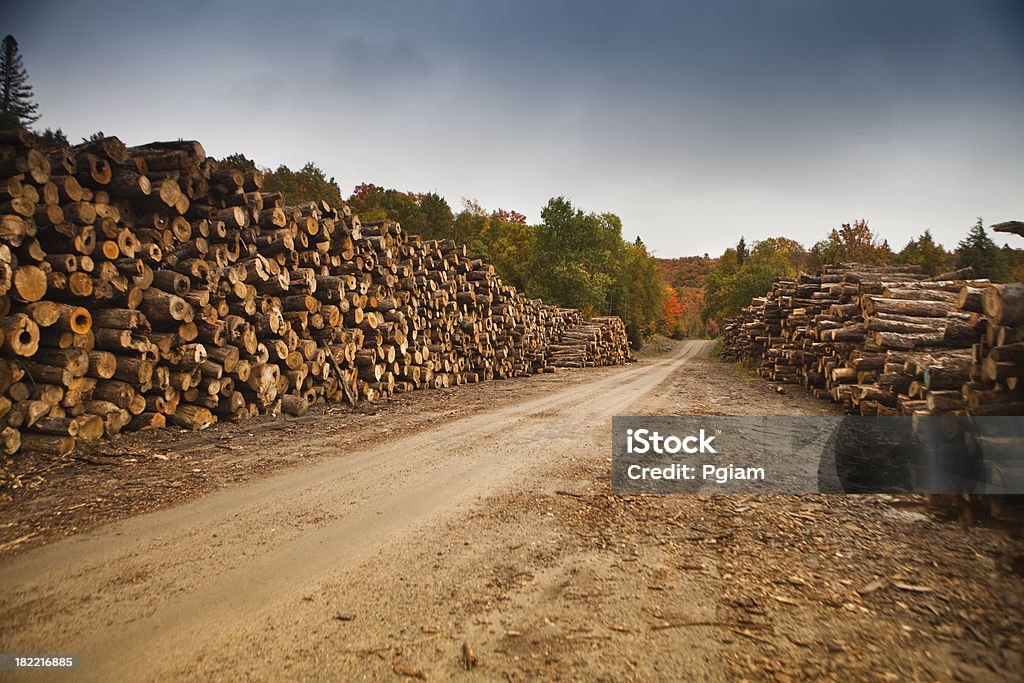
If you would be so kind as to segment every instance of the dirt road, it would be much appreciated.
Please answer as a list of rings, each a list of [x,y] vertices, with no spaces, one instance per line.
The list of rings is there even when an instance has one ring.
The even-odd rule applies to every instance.
[[[204,442],[244,448],[212,456],[200,469],[259,459],[258,450],[288,452],[287,465],[220,489],[224,476],[189,502],[113,522],[3,559],[0,569],[0,651],[80,654],[82,680],[167,680],[171,677],[210,680],[459,678],[488,680],[573,679],[701,680],[834,678],[1016,680],[1023,668],[1024,589],[1010,567],[1021,546],[998,530],[960,528],[872,497],[611,497],[608,484],[610,417],[617,414],[789,414],[830,410],[803,397],[782,396],[707,359],[710,342],[686,342],[667,354],[626,367],[568,373],[556,379],[459,387],[465,398],[481,392],[486,399],[424,419],[378,417],[376,432],[339,432],[333,415],[311,417],[289,431],[226,432],[238,439]],[[459,667],[464,642],[480,661],[469,673]],[[39,517],[39,495],[23,507]]]

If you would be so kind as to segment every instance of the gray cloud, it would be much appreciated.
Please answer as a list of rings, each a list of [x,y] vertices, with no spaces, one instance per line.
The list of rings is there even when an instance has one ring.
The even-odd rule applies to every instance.
[[[9,16],[9,29],[19,39],[46,125],[63,127],[74,139],[100,129],[134,143],[182,136],[200,138],[212,155],[241,151],[267,165],[317,163],[347,188],[365,180],[405,189],[437,190],[456,206],[463,196],[525,212],[533,220],[551,195],[565,194],[587,209],[619,213],[630,236],[638,234],[662,256],[720,251],[744,234],[749,241],[782,233],[810,244],[838,223],[864,216],[897,247],[927,227],[951,247],[980,214],[991,221],[1022,217],[1020,189],[1024,175],[1024,8],[1017,2],[855,1],[701,2],[439,2],[267,3],[198,2],[153,8],[141,3],[32,3]]]

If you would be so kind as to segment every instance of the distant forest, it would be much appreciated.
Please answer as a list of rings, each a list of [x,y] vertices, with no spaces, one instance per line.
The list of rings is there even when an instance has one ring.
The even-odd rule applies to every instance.
[[[796,277],[800,272],[814,272],[820,265],[847,262],[882,265],[906,263],[920,265],[930,276],[970,266],[978,277],[989,278],[995,282],[1020,281],[1024,275],[1024,249],[997,245],[984,226],[982,218],[978,218],[975,224],[967,229],[965,237],[951,251],[936,242],[928,229],[897,251],[870,229],[867,220],[858,220],[831,230],[824,238],[808,248],[791,239],[780,237],[766,239],[748,245],[743,238],[717,258],[695,257],[662,260],[660,264],[664,276],[681,305],[675,333],[681,336],[717,336],[721,323],[750,303],[751,298],[765,294],[776,277]]]

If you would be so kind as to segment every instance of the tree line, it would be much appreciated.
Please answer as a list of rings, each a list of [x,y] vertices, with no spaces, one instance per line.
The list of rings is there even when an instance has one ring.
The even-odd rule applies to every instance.
[[[676,279],[672,284],[678,298],[686,300],[673,333],[679,336],[715,336],[722,322],[733,316],[754,297],[765,294],[776,277],[795,277],[801,272],[813,272],[821,265],[845,262],[855,262],[873,265],[912,264],[921,266],[924,272],[934,275],[966,267],[972,267],[976,277],[988,278],[996,282],[1024,280],[1024,250],[997,245],[985,229],[983,219],[979,218],[953,250],[948,250],[935,241],[930,231],[926,230],[897,251],[870,229],[866,220],[858,220],[831,230],[827,236],[808,249],[794,240],[782,237],[770,238],[748,245],[743,238],[702,270]],[[678,274],[679,266],[671,262],[662,269]]]

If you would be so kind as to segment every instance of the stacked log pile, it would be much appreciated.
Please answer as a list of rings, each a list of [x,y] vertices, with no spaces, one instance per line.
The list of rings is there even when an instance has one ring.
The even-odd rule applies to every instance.
[[[847,411],[867,415],[941,414],[964,407],[956,397],[967,378],[972,345],[982,336],[985,322],[979,312],[963,308],[959,303],[961,289],[979,291],[989,285],[988,280],[964,279],[968,273],[958,272],[928,278],[915,266],[874,267],[852,264],[824,267],[815,275],[801,274],[797,280],[778,279],[766,297],[754,299],[741,315],[726,325],[723,358],[760,360],[759,375],[779,384],[802,384],[817,397],[841,403]]]
[[[985,334],[972,348],[971,356],[966,364],[968,380],[962,386],[962,397],[970,414],[981,415],[1024,415],[1024,283],[991,284],[983,289],[966,287],[959,293],[958,304],[961,309],[983,313],[985,317]]]
[[[762,358],[765,353],[772,321],[778,321],[778,303],[773,300],[771,310],[766,310],[769,300],[764,297],[755,297],[750,305],[741,310],[738,316],[726,322],[723,327],[723,346],[721,354],[723,358],[734,360]]]
[[[564,332],[559,342],[549,345],[549,364],[554,367],[570,367],[577,368],[621,364],[630,359],[630,352],[625,327],[621,319],[614,317],[595,317],[575,325]]]
[[[1024,482],[1024,453],[1008,452],[1018,448],[1022,434],[982,437],[976,427],[992,425],[975,421],[985,416],[1024,415],[1024,283],[994,284],[961,271],[928,278],[913,266],[875,267],[846,264],[822,268],[816,275],[801,274],[796,280],[778,279],[767,296],[757,298],[734,319],[726,323],[722,357],[727,359],[759,361],[758,374],[778,384],[801,384],[817,397],[840,403],[848,413],[888,416],[950,416],[943,438],[960,443],[957,467],[964,472],[983,472],[987,483],[1002,482],[997,490],[1006,490],[1006,481]],[[1020,521],[1020,499],[988,496],[967,495],[941,498],[942,504],[978,504],[996,516]]]
[[[63,455],[80,443],[118,432],[175,425],[197,428],[267,412],[304,413],[313,402],[370,400],[395,393],[531,374],[549,368],[553,350],[577,344],[592,326],[597,328],[596,340],[586,342],[588,364],[622,362],[627,336],[618,318],[584,322],[579,312],[528,299],[501,280],[490,265],[468,258],[465,247],[449,241],[423,241],[391,221],[364,224],[347,208],[315,203],[287,207],[279,194],[263,192],[261,172],[218,167],[197,142],[156,143],[129,148],[114,137],[44,153],[25,130],[0,133],[0,447],[9,455],[23,448]]]

